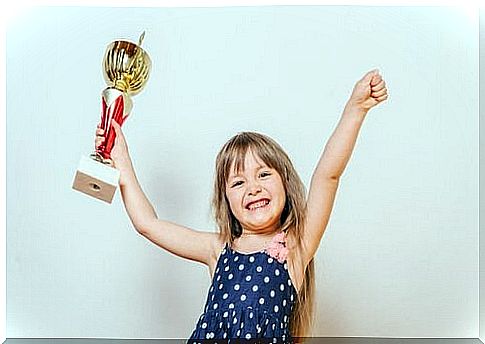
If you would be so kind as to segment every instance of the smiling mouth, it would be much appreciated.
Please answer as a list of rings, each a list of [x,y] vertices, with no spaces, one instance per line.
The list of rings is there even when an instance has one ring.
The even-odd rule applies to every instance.
[[[246,209],[252,211],[266,207],[270,202],[270,200],[268,199],[263,199],[253,202],[249,203],[246,207]]]

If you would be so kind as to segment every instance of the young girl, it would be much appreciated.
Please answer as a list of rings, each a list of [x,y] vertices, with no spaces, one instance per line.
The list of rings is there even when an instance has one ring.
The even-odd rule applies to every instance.
[[[152,206],[138,183],[124,136],[119,125],[113,121],[116,139],[111,155],[115,167],[120,170],[120,189],[127,212],[136,230],[153,243],[178,256],[206,264],[213,279],[204,309],[190,337],[190,343],[230,341],[235,338],[258,340],[266,339],[270,342],[289,342],[307,335],[312,325],[314,293],[314,258],[329,219],[340,178],[352,153],[358,133],[368,111],[388,98],[385,82],[377,70],[373,70],[357,82],[343,112],[339,123],[326,145],[312,178],[307,199],[304,186],[285,152],[277,143],[265,135],[249,132],[243,132],[233,137],[223,146],[216,159],[216,173],[214,186],[213,209],[219,233],[196,231],[158,218]],[[96,148],[103,142],[103,130],[97,129]]]

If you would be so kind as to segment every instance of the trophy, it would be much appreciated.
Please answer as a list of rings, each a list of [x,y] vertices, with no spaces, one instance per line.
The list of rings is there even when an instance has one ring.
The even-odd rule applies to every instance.
[[[72,188],[106,202],[111,203],[119,181],[120,173],[114,167],[110,156],[115,140],[115,132],[111,125],[111,119],[115,120],[121,127],[132,109],[133,104],[130,96],[138,94],[147,82],[151,66],[151,61],[148,55],[141,47],[145,32],[143,32],[139,39],[138,45],[129,41],[118,40],[109,44],[106,50],[103,61],[103,74],[108,87],[102,91],[102,113],[99,127],[104,130],[104,142],[88,157],[82,156],[78,167]]]

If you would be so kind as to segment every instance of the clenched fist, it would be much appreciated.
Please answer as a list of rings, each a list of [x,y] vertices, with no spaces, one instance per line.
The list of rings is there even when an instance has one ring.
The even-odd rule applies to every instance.
[[[388,98],[388,94],[385,82],[377,69],[369,72],[360,80],[356,84],[348,102],[348,106],[353,107],[366,112],[375,106],[384,101]]]
[[[116,121],[112,120],[111,123],[116,135],[115,142],[110,154],[112,160],[115,168],[120,171],[120,185],[125,185],[126,179],[128,173],[133,173],[133,168],[130,156],[129,157],[128,147],[125,138],[119,125]],[[96,150],[105,140],[104,136],[104,130],[98,126],[96,130],[95,146]]]

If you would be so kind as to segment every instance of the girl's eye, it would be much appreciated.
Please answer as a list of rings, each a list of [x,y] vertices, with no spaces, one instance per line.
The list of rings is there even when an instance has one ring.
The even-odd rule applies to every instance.
[[[235,182],[230,186],[232,187],[236,187],[242,185],[243,182],[241,181],[237,181]]]
[[[260,177],[264,178],[265,177],[269,176],[272,174],[269,172],[262,172],[261,174],[260,172]]]

